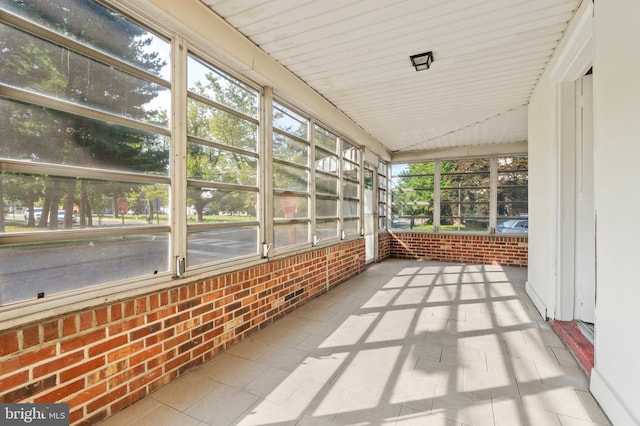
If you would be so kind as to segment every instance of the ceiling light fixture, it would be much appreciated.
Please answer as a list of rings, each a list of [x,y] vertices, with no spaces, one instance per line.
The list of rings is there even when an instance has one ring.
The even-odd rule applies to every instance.
[[[415,67],[416,71],[419,71],[429,69],[433,61],[433,55],[431,51],[426,52],[410,56],[411,63]]]

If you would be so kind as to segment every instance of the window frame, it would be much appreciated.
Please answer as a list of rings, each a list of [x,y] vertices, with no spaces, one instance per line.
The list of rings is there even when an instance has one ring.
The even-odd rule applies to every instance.
[[[433,225],[431,229],[414,229],[412,224],[407,227],[394,227],[393,223],[396,219],[396,214],[392,213],[392,221],[389,228],[395,232],[424,232],[465,235],[491,235],[496,234],[497,225],[500,221],[510,219],[522,219],[527,217],[527,212],[520,216],[504,217],[498,214],[498,209],[502,204],[497,200],[499,190],[506,187],[498,184],[500,172],[498,165],[499,158],[515,158],[524,159],[528,162],[528,154],[511,154],[491,155],[472,157],[441,158],[410,161],[391,161],[390,186],[394,184],[395,180],[404,176],[393,172],[393,166],[400,166],[415,163],[434,163],[434,174],[423,174],[407,175],[411,177],[432,176],[434,185],[428,188],[409,188],[409,191],[419,190],[433,191]],[[446,176],[465,175],[487,175],[486,183],[479,186],[474,185],[462,187],[459,189],[482,189],[488,193],[488,198],[480,202],[461,202],[461,206],[484,206],[488,209],[488,213],[480,218],[488,223],[486,230],[450,230],[442,229],[441,220],[449,217],[441,214],[443,206],[458,204],[451,202],[443,201],[443,191],[450,191],[452,188],[442,186],[442,177]],[[479,172],[473,171],[465,173],[459,172],[442,172],[443,162],[464,160],[472,162],[475,158],[488,162],[488,170]],[[517,237],[527,237],[529,233],[499,233],[498,235]],[[523,206],[528,212],[528,196],[526,201],[517,201],[518,205]],[[525,173],[528,181],[528,167],[524,169],[517,169],[517,173]],[[396,211],[397,204],[392,199],[391,206],[392,212]],[[526,184],[515,185],[521,189],[527,188]],[[414,218],[425,219],[430,217],[414,216]],[[391,194],[398,190],[392,186]]]

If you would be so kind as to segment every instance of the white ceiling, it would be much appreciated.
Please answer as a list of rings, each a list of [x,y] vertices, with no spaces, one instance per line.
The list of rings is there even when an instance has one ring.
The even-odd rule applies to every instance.
[[[581,0],[200,0],[230,24],[346,114],[368,133],[393,152],[527,141],[527,106],[533,89]],[[430,70],[416,72],[410,63],[409,55],[433,50],[434,62]]]

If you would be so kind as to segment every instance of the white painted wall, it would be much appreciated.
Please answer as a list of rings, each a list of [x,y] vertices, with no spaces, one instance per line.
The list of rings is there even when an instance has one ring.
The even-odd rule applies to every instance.
[[[529,228],[528,273],[527,292],[541,314],[553,316],[555,301],[555,291],[556,227],[555,223],[557,150],[555,134],[556,129],[555,122],[555,87],[545,75],[538,84],[530,100],[528,124],[529,186]]]
[[[615,425],[640,425],[640,332],[637,325],[640,312],[640,276],[638,268],[640,257],[640,186],[640,1],[636,0],[595,1],[594,52],[594,132],[595,154],[595,189],[597,217],[597,288],[595,346],[596,352],[595,367],[592,377],[592,391]]]
[[[595,181],[595,207],[597,211],[597,290],[595,329],[595,368],[592,372],[591,390],[615,425],[640,425],[640,361],[640,333],[636,325],[640,311],[640,280],[637,268],[640,252],[637,243],[640,239],[640,56],[640,1],[636,0],[596,1],[592,24],[591,13],[578,13],[533,93],[529,107],[529,273],[527,291],[543,314],[546,308],[550,317],[564,319],[570,312],[574,284],[564,282],[566,275],[563,271],[563,250],[573,241],[566,241],[563,194],[566,190],[563,143],[568,129],[563,116],[567,102],[566,83],[575,79],[587,63],[593,61]],[[591,0],[584,0],[580,9],[591,8]]]
[[[580,6],[530,98],[528,122],[529,166],[529,273],[526,291],[542,315],[552,319],[571,320],[574,314],[575,262],[576,239],[575,234],[576,165],[576,117],[575,82],[587,72],[592,62],[592,2],[585,0]]]

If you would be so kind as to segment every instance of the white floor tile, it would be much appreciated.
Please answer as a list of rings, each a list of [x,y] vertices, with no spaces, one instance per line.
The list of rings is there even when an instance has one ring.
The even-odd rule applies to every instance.
[[[498,265],[464,265],[404,260],[389,260],[370,266],[365,272],[305,305],[287,317],[273,324],[104,422],[108,426],[156,426],[180,424],[190,426],[259,425],[326,426],[330,425],[433,426],[586,426],[609,425],[608,420],[588,390],[588,380],[546,321],[542,320],[524,292],[526,268],[503,268]]]

